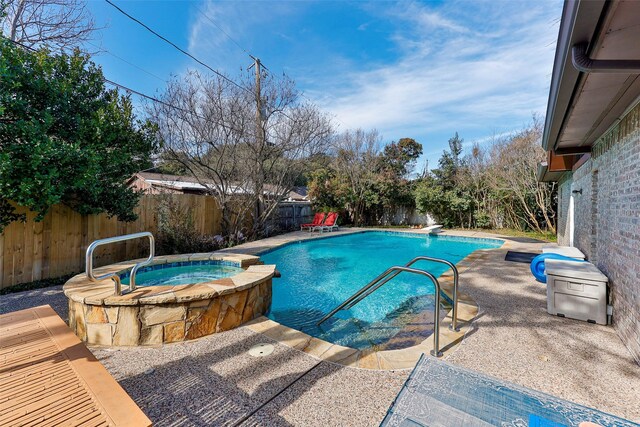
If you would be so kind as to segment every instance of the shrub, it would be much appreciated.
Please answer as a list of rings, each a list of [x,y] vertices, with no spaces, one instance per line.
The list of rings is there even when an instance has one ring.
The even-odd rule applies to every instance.
[[[0,36],[0,231],[12,221],[24,219],[24,215],[16,214],[10,200],[37,213],[36,221],[41,221],[52,205],[63,203],[82,214],[95,214],[103,212],[129,222],[137,218],[133,211],[138,202],[140,193],[128,187],[127,180],[136,172],[149,166],[151,155],[156,149],[155,126],[149,122],[136,119],[130,98],[106,88],[101,69],[80,53],[51,55],[45,50],[34,52],[19,48]]]
[[[240,233],[228,238],[219,235],[203,234],[197,231],[194,224],[194,219],[192,209],[181,205],[177,199],[172,197],[165,197],[159,205],[158,218],[158,229],[156,243],[156,252],[160,255],[168,255],[185,253],[206,252],[211,252],[221,248],[234,245],[244,240],[244,236]]]
[[[489,229],[492,228],[491,219],[490,215],[487,213],[483,211],[477,211],[474,213],[474,217],[476,225],[479,228]]]

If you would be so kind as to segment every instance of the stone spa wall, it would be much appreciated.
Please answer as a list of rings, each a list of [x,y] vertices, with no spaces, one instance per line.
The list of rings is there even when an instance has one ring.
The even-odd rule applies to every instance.
[[[79,338],[91,345],[118,346],[157,345],[194,339],[235,328],[266,313],[270,307],[272,278],[275,273],[275,265],[257,265],[259,257],[244,255],[198,254],[156,258],[153,264],[199,259],[211,259],[235,262],[246,270],[234,276],[194,285],[161,286],[141,287],[130,293],[115,297],[113,281],[109,279],[91,283],[84,274],[73,277],[63,288],[69,300],[69,324]],[[131,263],[110,265],[96,270],[96,275],[103,274],[108,271],[123,271]]]

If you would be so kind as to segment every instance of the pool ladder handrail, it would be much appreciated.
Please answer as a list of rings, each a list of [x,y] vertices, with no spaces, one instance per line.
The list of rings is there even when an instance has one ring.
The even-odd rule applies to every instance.
[[[453,290],[453,295],[452,322],[449,327],[451,330],[458,331],[457,321],[458,303],[458,287],[459,273],[457,267],[452,263],[444,259],[425,256],[417,256],[405,265],[405,267],[410,267],[418,261],[428,261],[440,263],[447,265],[452,270],[454,279]],[[351,308],[389,281],[398,275],[400,270],[384,280],[379,282],[377,286],[367,285],[361,289],[362,293],[358,292],[358,298],[343,307],[345,309],[349,309]],[[378,278],[373,280],[376,282]]]
[[[427,271],[409,267],[419,260],[424,260],[443,263],[452,268],[454,275],[453,303],[452,322],[450,329],[457,331],[457,310],[458,294],[457,290],[458,284],[458,271],[455,265],[443,259],[435,258],[424,256],[418,256],[404,266],[395,266],[391,267],[371,281],[326,315],[317,323],[318,326],[336,314],[336,313],[345,308],[350,308],[391,280],[402,272],[407,272],[422,275],[428,277],[434,284],[436,288],[436,297],[434,313],[434,347],[430,354],[436,357],[442,356],[439,346],[440,301],[441,295],[441,287],[439,282],[435,276]]]
[[[155,254],[155,240],[151,232],[140,232],[131,234],[118,236],[97,240],[93,242],[87,247],[85,260],[86,262],[86,276],[93,282],[99,281],[111,278],[115,283],[115,295],[122,295],[122,286],[120,278],[118,274],[114,272],[106,273],[100,276],[95,276],[93,272],[93,253],[97,247],[108,244],[114,243],[146,237],[149,237],[149,255],[146,260],[135,264],[132,269],[130,275],[130,279],[127,293],[131,292],[136,289],[135,278],[139,269],[149,264],[153,261]]]

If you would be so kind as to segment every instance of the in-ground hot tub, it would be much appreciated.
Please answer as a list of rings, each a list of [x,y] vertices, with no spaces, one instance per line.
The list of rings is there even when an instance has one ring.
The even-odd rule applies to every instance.
[[[93,345],[121,346],[154,345],[188,340],[232,329],[268,312],[271,302],[271,280],[275,273],[275,265],[259,265],[259,257],[248,255],[219,253],[177,255],[154,258],[151,264],[139,270],[136,277],[136,290],[123,295],[115,295],[113,279],[109,279],[93,282],[83,273],[72,278],[64,286],[64,292],[69,300],[69,324],[83,341]],[[129,274],[137,260],[103,267],[94,270],[97,275],[112,272],[117,273],[124,285],[128,284]]]

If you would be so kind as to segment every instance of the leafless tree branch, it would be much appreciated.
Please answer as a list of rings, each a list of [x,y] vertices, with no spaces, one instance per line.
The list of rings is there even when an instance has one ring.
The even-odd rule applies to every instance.
[[[2,33],[11,40],[32,48],[46,47],[52,50],[60,50],[64,51],[79,47],[85,42],[91,39],[92,34],[98,29],[93,18],[87,8],[86,2],[82,0],[2,0],[1,6],[3,14],[0,14]]]

